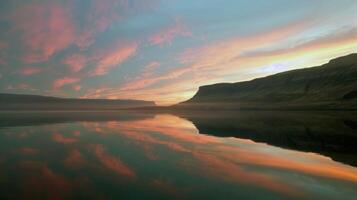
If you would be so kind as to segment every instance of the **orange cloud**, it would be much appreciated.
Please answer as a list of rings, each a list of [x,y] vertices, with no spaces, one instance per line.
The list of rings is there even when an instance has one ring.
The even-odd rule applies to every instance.
[[[242,149],[236,148],[232,148],[221,146],[220,149],[226,152],[232,152],[223,156],[228,159],[239,158],[241,161],[241,163],[251,164],[268,167],[277,168],[299,172],[316,176],[344,180],[353,182],[357,182],[357,176],[352,168],[345,168],[342,170],[340,169],[344,167],[341,164],[335,163],[328,158],[323,156],[312,154],[306,157],[306,153],[302,152],[288,151],[284,152],[279,156],[272,155],[266,156],[265,153],[257,152],[247,152],[243,153]],[[305,163],[292,158],[300,158],[298,157],[305,158]]]
[[[252,171],[244,170],[241,166],[227,160],[218,156],[217,156],[199,152],[193,154],[200,162],[200,166],[205,166],[200,169],[200,173],[205,174],[209,176],[213,176],[229,181],[252,185],[269,189],[289,196],[294,199],[300,199],[304,196],[299,193],[297,189],[270,175]]]
[[[80,79],[79,78],[71,77],[64,77],[59,79],[58,79],[53,82],[53,88],[55,89],[59,89],[64,86],[70,84],[76,83],[80,81]]]

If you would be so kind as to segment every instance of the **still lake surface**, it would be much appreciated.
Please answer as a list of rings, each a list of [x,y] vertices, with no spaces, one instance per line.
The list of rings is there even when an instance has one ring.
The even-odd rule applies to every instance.
[[[223,113],[181,113],[175,114],[124,112],[0,112],[0,199],[258,199],[319,199],[354,200],[357,196],[357,121],[356,113],[281,113],[259,112]]]

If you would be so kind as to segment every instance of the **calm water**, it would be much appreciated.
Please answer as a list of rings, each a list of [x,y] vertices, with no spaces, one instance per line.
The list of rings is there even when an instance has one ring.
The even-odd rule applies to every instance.
[[[2,112],[0,117],[0,199],[150,199],[339,199],[357,199],[356,141],[356,130],[354,118],[350,119],[343,114],[338,117],[334,115],[277,114],[271,113],[259,114],[255,113],[213,114],[181,114],[177,116],[169,114],[104,113],[92,112],[72,113],[68,112],[56,113],[19,113]]]

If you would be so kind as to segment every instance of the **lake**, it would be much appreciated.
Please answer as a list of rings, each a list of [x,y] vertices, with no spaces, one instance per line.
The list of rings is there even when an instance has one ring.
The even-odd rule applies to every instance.
[[[223,112],[161,113],[118,111],[120,112],[0,112],[0,199],[193,199],[335,199],[357,199],[357,120],[356,113],[346,113],[262,112]]]

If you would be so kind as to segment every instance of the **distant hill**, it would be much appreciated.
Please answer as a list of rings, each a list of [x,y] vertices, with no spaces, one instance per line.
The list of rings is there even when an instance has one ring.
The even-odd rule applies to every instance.
[[[155,103],[151,101],[131,100],[121,100],[99,99],[86,99],[64,98],[51,97],[35,95],[11,94],[0,94],[0,110],[104,110],[121,109],[139,107],[151,106],[155,106]]]
[[[330,62],[321,66],[289,71],[273,75],[244,82],[232,83],[223,83],[205,86],[201,86],[193,98],[176,106],[177,108],[218,109],[357,109],[357,53],[331,60]]]

